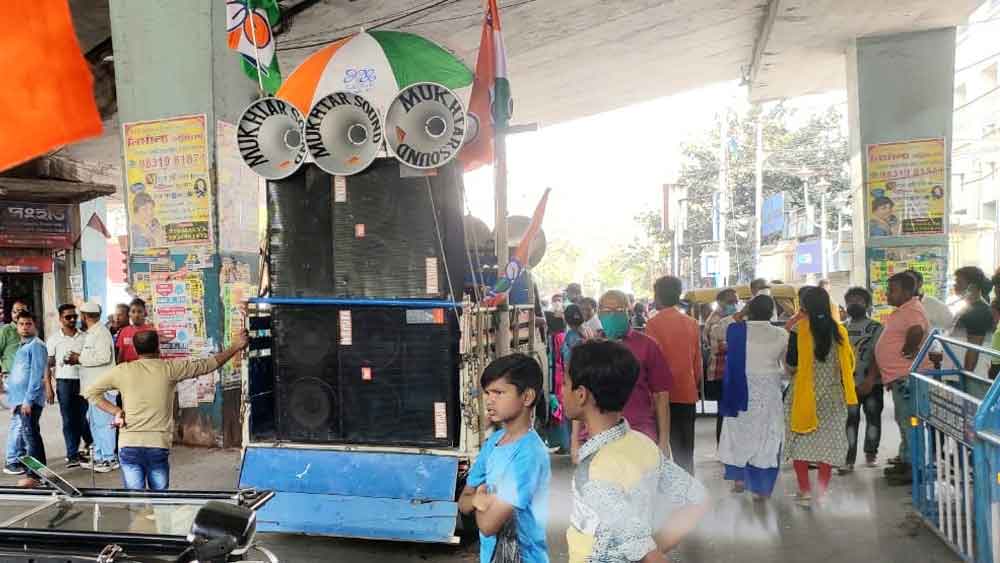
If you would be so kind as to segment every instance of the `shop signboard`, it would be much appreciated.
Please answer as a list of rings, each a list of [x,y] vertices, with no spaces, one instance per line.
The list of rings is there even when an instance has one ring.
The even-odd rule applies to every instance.
[[[73,209],[71,205],[9,201],[0,201],[0,247],[52,248],[72,248],[73,242],[71,215]]]

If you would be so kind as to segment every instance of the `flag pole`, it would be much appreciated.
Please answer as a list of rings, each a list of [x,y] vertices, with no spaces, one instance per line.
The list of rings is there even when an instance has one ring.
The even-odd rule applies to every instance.
[[[507,186],[506,125],[501,125],[495,128],[494,148],[495,214],[495,238],[497,262],[497,277],[501,276],[509,260],[509,251],[507,218],[508,212]],[[496,351],[497,357],[502,357],[510,353],[511,341],[511,334],[507,302],[500,303],[501,319],[497,332]]]
[[[255,66],[257,71],[257,75],[260,95],[263,96],[265,92],[263,86],[261,67],[260,54],[257,42],[256,29],[254,15],[254,10],[252,6],[252,0],[247,0],[246,5],[247,13],[251,23],[252,43],[254,47],[255,55]]]

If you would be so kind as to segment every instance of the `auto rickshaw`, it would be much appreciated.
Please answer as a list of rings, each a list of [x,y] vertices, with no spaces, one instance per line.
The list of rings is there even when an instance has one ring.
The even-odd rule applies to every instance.
[[[704,360],[703,369],[707,372],[710,355],[707,346],[707,337],[705,333],[705,325],[708,318],[715,309],[717,296],[722,289],[718,288],[701,288],[689,290],[684,296],[683,301],[687,307],[688,314],[699,322]],[[799,307],[798,290],[796,286],[781,284],[775,284],[770,286],[770,293],[776,304],[776,318],[774,322],[783,325],[785,321],[793,316]],[[705,400],[705,377],[701,377],[699,403],[697,407],[697,414],[713,414],[717,412],[717,401]],[[739,299],[743,302],[749,301],[751,297],[750,287],[747,285],[731,286],[736,292]]]

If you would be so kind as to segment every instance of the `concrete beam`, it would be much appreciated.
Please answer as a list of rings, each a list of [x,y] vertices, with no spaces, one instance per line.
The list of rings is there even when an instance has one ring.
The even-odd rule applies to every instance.
[[[748,74],[748,81],[751,86],[756,83],[765,50],[769,42],[780,7],[780,0],[769,0],[766,11],[762,19],[760,29],[756,37]]]
[[[47,203],[79,203],[114,194],[116,190],[115,186],[100,184],[80,183],[46,179],[39,179],[0,177],[0,197],[6,199],[31,201]]]

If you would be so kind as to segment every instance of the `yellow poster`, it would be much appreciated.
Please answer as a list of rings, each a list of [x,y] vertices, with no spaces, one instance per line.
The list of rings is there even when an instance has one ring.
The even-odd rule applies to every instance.
[[[895,247],[891,248],[869,248],[868,253],[870,282],[873,293],[873,301],[876,306],[883,306],[887,305],[888,281],[895,274],[910,270],[918,271],[924,280],[923,293],[943,300],[946,296],[948,278],[946,248],[942,247]]]
[[[869,237],[938,234],[944,234],[947,188],[945,139],[934,139],[869,145],[867,149],[867,175],[869,226]]]
[[[127,202],[131,253],[140,254],[152,249],[211,245],[212,240],[211,216],[212,196],[208,163],[206,118],[203,114],[152,121],[129,123],[123,125]]]

